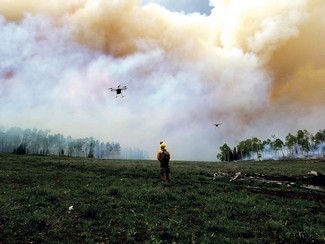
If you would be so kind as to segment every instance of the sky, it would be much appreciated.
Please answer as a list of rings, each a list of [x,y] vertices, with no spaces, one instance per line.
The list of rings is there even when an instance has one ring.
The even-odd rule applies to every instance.
[[[325,2],[321,0],[259,0],[223,0],[197,1],[97,0],[0,0],[0,124],[6,128],[12,127],[45,129],[75,138],[92,137],[105,142],[118,142],[124,147],[144,149],[150,157],[154,160],[160,141],[165,141],[173,159],[213,161],[224,143],[234,147],[239,141],[254,137],[264,140],[274,135],[283,140],[288,133],[295,133],[300,129],[306,129],[313,134],[324,128],[325,122],[325,15]],[[106,88],[120,85],[128,86],[123,98],[118,98]],[[213,123],[222,123],[217,129]]]

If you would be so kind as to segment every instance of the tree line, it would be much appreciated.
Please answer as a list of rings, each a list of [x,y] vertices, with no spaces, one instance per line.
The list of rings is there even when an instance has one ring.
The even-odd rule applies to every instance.
[[[51,134],[49,130],[27,129],[24,130],[18,127],[13,127],[6,130],[2,127],[0,127],[0,153],[10,153],[36,155],[53,155],[77,157],[102,158],[107,158],[116,159],[123,158],[126,153],[129,158],[143,158],[147,156],[141,149],[133,149],[130,154],[130,149],[126,148],[124,154],[119,142],[102,142],[91,137],[74,139],[70,136],[66,137],[61,134]]]
[[[272,137],[265,140],[258,139],[257,137],[253,137],[239,142],[237,146],[232,149],[225,143],[220,147],[220,151],[217,155],[217,158],[221,161],[228,161],[245,160],[258,159],[258,160],[275,158],[298,157],[325,157],[325,129],[319,131],[314,135],[305,129],[303,130],[298,130],[296,134],[289,133],[284,140],[282,140],[274,135]]]

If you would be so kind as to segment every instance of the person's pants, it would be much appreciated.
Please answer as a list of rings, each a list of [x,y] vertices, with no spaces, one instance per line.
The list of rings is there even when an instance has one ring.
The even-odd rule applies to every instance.
[[[160,171],[161,179],[165,181],[169,182],[171,181],[171,177],[169,165],[169,162],[160,162]]]

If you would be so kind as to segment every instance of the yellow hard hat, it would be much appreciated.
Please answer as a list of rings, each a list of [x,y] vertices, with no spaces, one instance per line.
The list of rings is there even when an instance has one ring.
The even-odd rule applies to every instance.
[[[161,148],[165,148],[166,146],[166,144],[165,143],[161,143],[160,146]]]

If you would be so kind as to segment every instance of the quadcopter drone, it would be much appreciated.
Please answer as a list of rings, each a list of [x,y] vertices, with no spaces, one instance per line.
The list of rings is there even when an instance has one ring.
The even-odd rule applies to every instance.
[[[116,93],[116,97],[117,97],[121,94],[122,97],[124,97],[122,93],[122,90],[126,90],[127,88],[127,86],[122,86],[121,88],[121,85],[118,85],[117,88],[107,88],[111,90],[109,91],[115,91]]]

